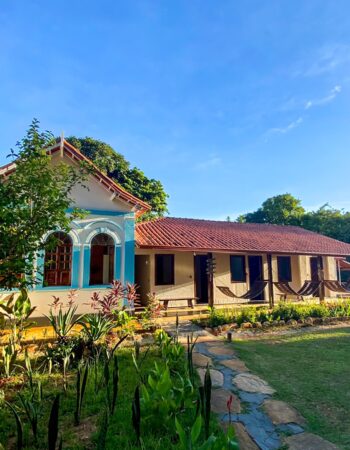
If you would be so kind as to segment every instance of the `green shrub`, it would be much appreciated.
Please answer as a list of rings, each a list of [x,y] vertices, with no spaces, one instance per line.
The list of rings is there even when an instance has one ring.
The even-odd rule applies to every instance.
[[[343,300],[343,301],[320,304],[297,304],[289,302],[281,302],[271,310],[265,307],[242,307],[240,310],[236,309],[217,310],[214,308],[210,308],[209,318],[204,321],[201,321],[201,325],[212,327],[216,327],[225,324],[236,323],[240,325],[243,323],[251,323],[262,322],[277,320],[297,320],[304,319],[308,317],[316,318],[337,317],[350,317],[350,300]]]

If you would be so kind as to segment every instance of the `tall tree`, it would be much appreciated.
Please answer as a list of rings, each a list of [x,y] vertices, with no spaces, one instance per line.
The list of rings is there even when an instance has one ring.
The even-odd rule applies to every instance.
[[[304,209],[301,205],[301,201],[290,194],[286,193],[269,198],[263,202],[262,206],[254,212],[245,214],[238,217],[237,222],[257,223],[266,223],[286,225],[300,225],[302,217],[305,213]]]
[[[87,157],[94,162],[97,167],[118,183],[129,192],[150,205],[152,209],[152,211],[142,216],[140,220],[146,220],[153,217],[160,217],[167,213],[167,195],[161,182],[155,179],[149,178],[139,169],[135,167],[130,167],[130,164],[123,155],[117,152],[108,144],[102,141],[91,138],[92,137],[79,138],[72,136],[67,138],[67,141],[77,148]]]
[[[68,216],[66,210],[74,205],[71,195],[72,188],[78,183],[82,182],[85,176],[84,168],[76,169],[62,162],[52,165],[51,160],[45,149],[54,142],[52,132],[40,132],[38,120],[34,119],[31,124],[24,138],[16,144],[17,150],[11,150],[11,156],[15,161],[16,169],[8,175],[0,176],[0,288],[10,289],[34,284],[37,280],[34,269],[36,257],[52,242],[48,243],[43,240],[44,234],[58,228],[68,232],[72,220],[76,217],[82,215],[82,211],[74,209],[72,214]]]
[[[302,206],[300,201],[290,194],[282,194],[270,198],[263,202],[262,206],[253,212],[242,215],[237,218],[237,222],[256,223],[267,223],[285,225],[297,225],[315,232],[346,242],[350,243],[350,212],[348,212],[333,208],[327,204],[315,211],[310,211],[306,212]]]

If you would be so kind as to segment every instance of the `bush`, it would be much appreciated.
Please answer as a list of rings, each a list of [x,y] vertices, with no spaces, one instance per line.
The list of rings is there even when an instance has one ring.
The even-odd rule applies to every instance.
[[[339,317],[350,317],[350,300],[343,300],[343,301],[320,304],[296,304],[288,302],[280,302],[277,306],[270,310],[265,307],[242,307],[239,311],[238,309],[224,310],[217,310],[211,307],[209,316],[206,320],[201,322],[202,326],[215,327],[226,324],[235,323],[240,325],[244,323],[271,322],[275,320],[283,320],[283,321],[304,319],[308,317],[316,318]]]

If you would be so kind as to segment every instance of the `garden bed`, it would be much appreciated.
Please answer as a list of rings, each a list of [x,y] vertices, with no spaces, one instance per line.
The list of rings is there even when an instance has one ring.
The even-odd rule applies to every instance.
[[[302,327],[350,321],[350,300],[344,300],[337,302],[330,302],[319,304],[314,303],[304,304],[299,304],[283,302],[279,303],[276,307],[269,309],[265,307],[252,307],[224,309],[219,310],[212,308],[207,318],[194,320],[195,323],[205,328],[215,335],[231,330],[237,331],[250,329],[254,331],[263,331],[268,329],[286,326],[291,327]]]

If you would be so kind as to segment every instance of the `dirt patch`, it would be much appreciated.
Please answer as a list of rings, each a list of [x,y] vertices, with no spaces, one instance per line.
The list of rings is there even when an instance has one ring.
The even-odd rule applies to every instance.
[[[97,431],[97,416],[91,416],[81,421],[80,425],[74,428],[74,433],[79,443],[83,445],[85,449],[93,449],[94,445],[90,437]]]

